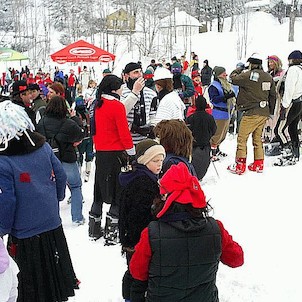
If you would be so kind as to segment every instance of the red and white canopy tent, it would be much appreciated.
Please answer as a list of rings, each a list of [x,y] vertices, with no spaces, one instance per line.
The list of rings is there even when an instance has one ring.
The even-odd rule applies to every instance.
[[[101,62],[106,63],[115,60],[115,55],[110,53],[87,42],[83,40],[79,40],[52,54],[51,55],[52,60],[60,64],[63,64],[69,62]]]

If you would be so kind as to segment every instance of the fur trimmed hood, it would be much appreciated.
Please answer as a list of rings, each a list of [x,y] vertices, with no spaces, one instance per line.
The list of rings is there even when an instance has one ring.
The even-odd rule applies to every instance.
[[[45,142],[45,137],[37,132],[26,131],[32,140],[35,144],[35,146],[33,146],[25,134],[22,135],[19,140],[15,139],[10,140],[8,144],[8,148],[5,150],[0,152],[0,155],[12,156],[13,155],[22,155],[26,154],[31,153],[40,148]]]

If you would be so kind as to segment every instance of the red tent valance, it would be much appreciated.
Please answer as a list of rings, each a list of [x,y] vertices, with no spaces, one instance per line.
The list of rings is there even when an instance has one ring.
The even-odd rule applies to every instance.
[[[116,60],[114,55],[83,40],[78,40],[80,41],[75,42],[56,52],[51,55],[52,60],[58,63],[62,64],[68,62],[108,62]]]

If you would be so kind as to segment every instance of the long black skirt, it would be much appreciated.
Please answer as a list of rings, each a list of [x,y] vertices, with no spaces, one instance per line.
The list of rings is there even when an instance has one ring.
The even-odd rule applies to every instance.
[[[16,262],[20,271],[18,275],[18,302],[54,302],[67,301],[69,297],[75,295],[74,289],[78,289],[79,282],[75,274],[71,260],[66,240],[62,226],[58,228],[26,239],[18,239],[12,236],[8,237],[8,250],[11,256]]]

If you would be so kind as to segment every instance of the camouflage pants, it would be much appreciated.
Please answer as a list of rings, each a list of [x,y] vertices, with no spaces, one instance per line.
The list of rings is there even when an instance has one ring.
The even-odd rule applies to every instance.
[[[267,116],[254,115],[250,116],[244,115],[243,116],[240,123],[238,135],[237,140],[237,145],[236,158],[247,158],[247,143],[249,135],[252,134],[252,141],[254,149],[254,160],[264,159],[264,155],[262,139],[262,132],[265,124],[268,118]]]

